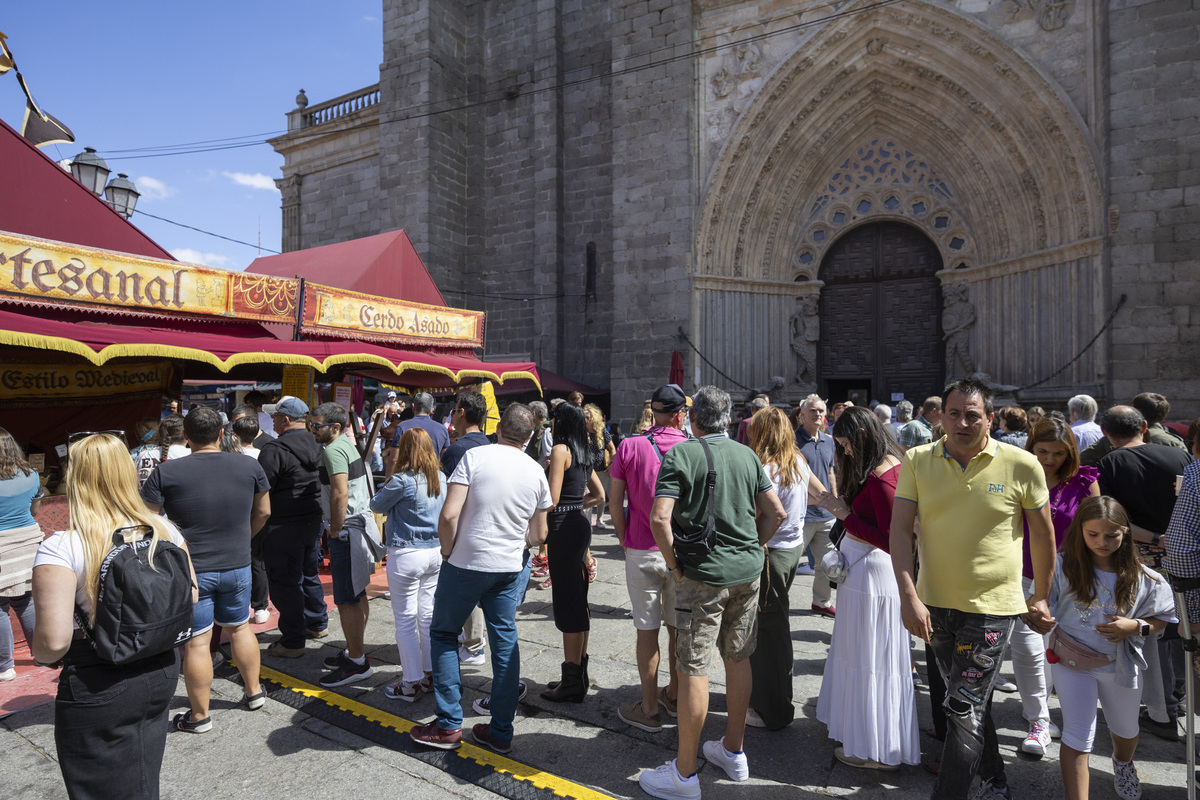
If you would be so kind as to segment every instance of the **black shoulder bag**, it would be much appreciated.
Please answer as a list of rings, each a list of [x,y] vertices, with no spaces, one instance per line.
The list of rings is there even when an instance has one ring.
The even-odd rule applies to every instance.
[[[671,522],[674,541],[673,547],[677,562],[695,562],[701,560],[714,550],[716,545],[715,502],[714,498],[716,479],[716,472],[710,446],[702,437],[697,440],[704,450],[708,468],[706,479],[706,494],[705,505],[707,512],[705,525],[700,530],[686,531],[680,526],[672,514]]]

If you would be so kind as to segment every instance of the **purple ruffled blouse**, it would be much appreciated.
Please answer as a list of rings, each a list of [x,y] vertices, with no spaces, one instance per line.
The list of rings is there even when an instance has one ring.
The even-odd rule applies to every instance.
[[[1099,479],[1099,470],[1091,466],[1080,466],[1076,475],[1052,488],[1049,501],[1054,531],[1056,552],[1061,549],[1067,531],[1082,500],[1089,496],[1091,485]],[[1023,574],[1025,578],[1033,579],[1032,567],[1029,544],[1029,530],[1026,522],[1024,531],[1023,550]]]

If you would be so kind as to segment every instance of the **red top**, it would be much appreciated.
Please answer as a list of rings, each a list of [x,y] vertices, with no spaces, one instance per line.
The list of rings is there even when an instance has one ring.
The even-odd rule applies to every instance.
[[[880,476],[873,472],[868,477],[866,484],[851,504],[851,512],[844,520],[845,527],[848,532],[885,552],[889,552],[890,526],[900,465],[898,464]]]

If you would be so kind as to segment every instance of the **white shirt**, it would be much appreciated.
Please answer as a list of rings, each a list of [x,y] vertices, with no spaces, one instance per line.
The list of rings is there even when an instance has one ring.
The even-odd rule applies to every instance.
[[[272,417],[264,411],[259,411],[257,416],[259,424],[260,432],[267,435],[272,438],[277,438],[278,434],[274,431],[274,423]]]
[[[808,485],[811,471],[805,462],[798,462],[799,475],[796,481],[788,488],[782,488],[778,481],[777,467],[773,464],[767,466],[765,470],[787,514],[787,519],[783,522],[767,545],[768,549],[792,549],[802,546],[804,542],[803,527],[808,504]]]
[[[468,485],[468,494],[459,517],[454,548],[449,561],[454,567],[489,573],[519,572],[522,568],[526,533],[530,520],[537,511],[551,508],[553,504],[547,480],[541,466],[520,449],[502,444],[491,444],[470,449],[466,452],[449,479],[449,483]]]
[[[67,567],[76,573],[76,589],[75,602],[87,615],[92,610],[83,585],[86,557],[80,536],[72,531],[59,531],[46,538],[38,548],[33,566],[49,565]],[[171,542],[179,546],[184,546],[184,539],[173,523],[163,517],[162,522],[167,526]]]

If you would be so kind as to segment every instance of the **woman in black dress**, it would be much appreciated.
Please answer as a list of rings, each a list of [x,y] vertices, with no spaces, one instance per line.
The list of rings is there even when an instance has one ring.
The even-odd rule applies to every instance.
[[[586,422],[581,409],[569,403],[561,403],[554,411],[553,439],[548,476],[551,494],[555,504],[548,517],[548,557],[555,625],[563,634],[564,658],[561,681],[542,694],[543,698],[557,702],[581,702],[587,691],[586,673],[588,632],[590,628],[590,616],[587,604],[588,585],[585,560],[591,537],[591,527],[583,511],[605,502],[603,487],[594,470],[588,449]]]

